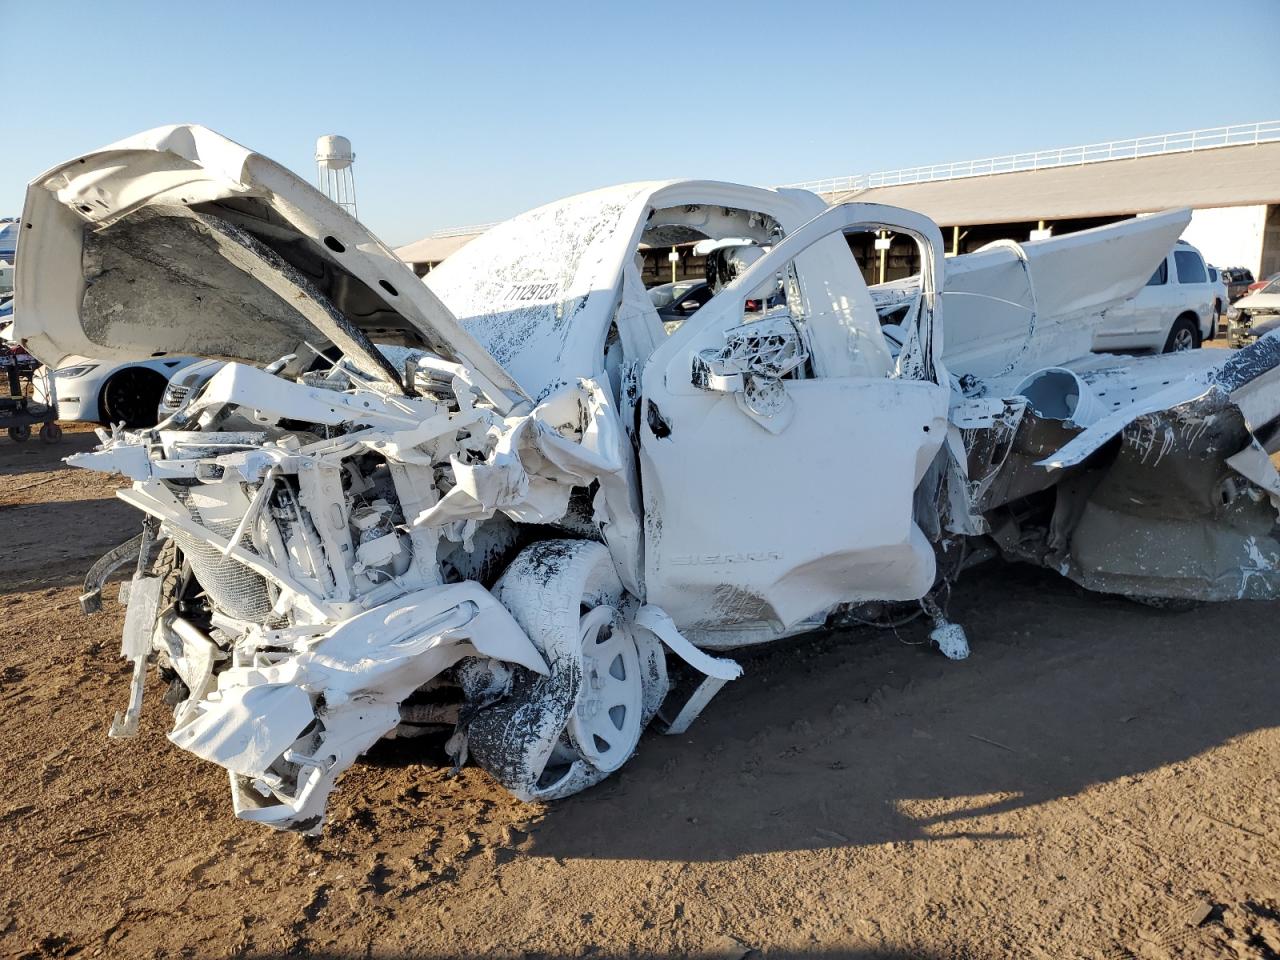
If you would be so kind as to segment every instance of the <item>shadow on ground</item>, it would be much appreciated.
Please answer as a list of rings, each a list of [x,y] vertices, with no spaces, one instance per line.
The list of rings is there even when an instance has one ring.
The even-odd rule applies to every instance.
[[[91,566],[102,554],[136,535],[140,525],[138,511],[113,497],[94,499],[58,501],[0,506],[0,553],[4,558],[3,572],[0,576],[0,595],[19,593],[38,587],[58,587],[80,584]]]
[[[1056,576],[1030,568],[990,564],[961,582],[950,612],[970,633],[974,653],[967,662],[948,662],[926,644],[926,628],[917,624],[894,633],[852,632],[794,641],[745,660],[746,676],[728,687],[684,737],[646,736],[637,757],[602,786],[549,807],[533,846],[534,855],[620,859],[725,860],[751,853],[920,840],[999,837],[981,817],[1075,794],[1095,783],[1131,776],[1196,755],[1240,734],[1280,724],[1280,700],[1273,695],[1280,674],[1271,627],[1278,605],[1258,603],[1243,608],[1253,629],[1218,631],[1215,606],[1177,615],[1083,592]]]
[[[86,452],[93,449],[98,443],[97,435],[90,430],[68,430],[58,443],[50,444],[34,439],[19,443],[8,439],[0,439],[0,476],[19,476],[61,467],[61,458],[77,453]]]
[[[114,490],[125,483],[124,479],[69,467],[61,462],[62,458],[93,449],[98,439],[90,430],[67,431],[62,442],[53,445],[31,440],[25,443],[0,442],[0,584],[0,595],[21,593],[31,589],[68,586],[81,583],[90,566],[103,553],[135,535],[141,522],[139,513],[114,497]]]

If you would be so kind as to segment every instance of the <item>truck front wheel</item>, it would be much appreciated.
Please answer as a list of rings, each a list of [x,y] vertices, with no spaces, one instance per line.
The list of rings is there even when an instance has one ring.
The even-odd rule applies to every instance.
[[[468,748],[479,765],[522,801],[559,799],[598,783],[631,757],[647,719],[645,686],[651,672],[625,619],[624,591],[605,547],[589,541],[547,540],[527,546],[507,569],[493,591],[543,655],[551,672],[545,677],[517,667],[512,691],[506,698],[478,712],[467,726]]]

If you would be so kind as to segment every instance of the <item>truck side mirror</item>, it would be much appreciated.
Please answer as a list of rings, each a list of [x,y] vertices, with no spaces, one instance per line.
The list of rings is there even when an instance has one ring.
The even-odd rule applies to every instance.
[[[691,381],[694,386],[707,391],[734,394],[742,410],[771,432],[779,432],[791,418],[791,403],[782,380],[785,376],[803,366],[810,356],[802,335],[789,315],[762,318],[733,328],[725,332],[725,346],[719,349],[710,348],[693,355]]]

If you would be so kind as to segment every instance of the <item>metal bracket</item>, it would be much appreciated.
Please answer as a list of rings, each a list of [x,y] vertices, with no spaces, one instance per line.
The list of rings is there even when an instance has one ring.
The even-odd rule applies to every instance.
[[[109,551],[97,560],[91,567],[84,580],[84,592],[78,597],[82,613],[86,615],[100,611],[102,607],[101,598],[101,591],[106,580],[113,572],[131,560],[137,559],[145,537],[145,533],[141,533]]]

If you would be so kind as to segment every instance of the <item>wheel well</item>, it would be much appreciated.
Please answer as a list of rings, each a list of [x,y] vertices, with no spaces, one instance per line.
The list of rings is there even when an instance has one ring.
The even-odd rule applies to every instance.
[[[1161,353],[1172,352],[1175,348],[1175,339],[1180,328],[1188,327],[1190,335],[1193,339],[1192,348],[1199,348],[1207,337],[1202,333],[1200,319],[1197,313],[1193,311],[1184,311],[1178,315],[1170,326]]]
[[[1187,310],[1177,316],[1170,328],[1170,334],[1171,336],[1176,328],[1185,321],[1191,328],[1198,343],[1204,339],[1201,328],[1201,321],[1199,316],[1194,310]],[[1209,324],[1212,325],[1212,319]]]
[[[99,422],[107,424],[107,417],[104,402],[109,386],[123,376],[139,376],[153,383],[157,391],[156,402],[158,407],[169,379],[151,368],[139,366],[127,366],[110,375],[103,383],[98,393],[97,400],[97,416]]]

